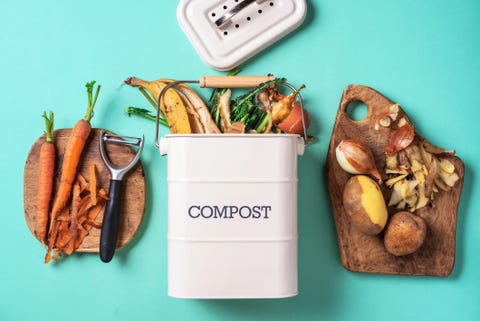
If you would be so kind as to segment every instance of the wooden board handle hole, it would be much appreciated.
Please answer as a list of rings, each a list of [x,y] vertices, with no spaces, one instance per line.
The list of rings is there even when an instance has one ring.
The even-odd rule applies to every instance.
[[[347,115],[348,118],[354,121],[361,121],[365,119],[367,115],[368,111],[368,107],[361,101],[355,100],[348,103],[348,104],[345,111]]]

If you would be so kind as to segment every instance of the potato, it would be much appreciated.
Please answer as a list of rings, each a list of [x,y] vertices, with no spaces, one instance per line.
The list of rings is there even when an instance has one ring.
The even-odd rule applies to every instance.
[[[377,183],[369,177],[364,175],[357,175],[352,177],[347,182],[343,194],[343,206],[353,225],[362,232],[368,235],[378,235],[384,228],[388,219],[388,213],[383,195]]]
[[[423,244],[425,240],[427,232],[427,226],[425,222],[421,217],[406,211],[402,211],[395,214],[391,217],[385,231],[384,242],[385,247],[388,252],[396,256],[401,256],[413,253],[419,249]]]

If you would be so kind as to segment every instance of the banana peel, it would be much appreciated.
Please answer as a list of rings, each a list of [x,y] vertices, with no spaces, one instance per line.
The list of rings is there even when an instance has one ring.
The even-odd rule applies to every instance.
[[[201,97],[190,86],[185,83],[180,83],[173,87],[181,97],[185,105],[192,129],[192,133],[220,134],[222,132],[215,123],[205,103]],[[167,84],[172,82],[175,80],[166,78],[156,80]]]
[[[189,118],[185,104],[178,92],[172,88],[171,88],[166,91],[160,104],[160,108],[169,125],[171,133],[184,134],[192,133]],[[125,80],[125,83],[131,86],[145,88],[155,101],[158,101],[160,94],[167,84],[168,83],[162,80],[150,81],[143,80],[135,77],[130,77]]]
[[[199,121],[198,126],[203,128],[202,133],[211,134],[220,134],[221,132],[217,125],[215,123],[212,117],[208,108],[203,100],[191,87],[181,82],[178,86],[178,91],[183,93],[189,102],[190,102],[193,109],[188,112],[195,115],[194,119]]]
[[[185,84],[181,83],[166,91],[160,104],[160,108],[166,119],[170,127],[172,133],[196,133],[217,134],[221,133],[220,129],[215,124],[206,105],[202,99],[192,88]],[[143,80],[136,77],[130,77],[125,80],[126,84],[144,89],[157,101],[160,94],[164,87],[175,80],[165,78],[149,81]]]
[[[202,134],[206,132],[204,127],[202,123],[201,122],[200,117],[196,111],[193,105],[187,96],[181,91],[177,91],[177,92],[180,96],[185,106],[187,113],[192,133],[198,133]]]

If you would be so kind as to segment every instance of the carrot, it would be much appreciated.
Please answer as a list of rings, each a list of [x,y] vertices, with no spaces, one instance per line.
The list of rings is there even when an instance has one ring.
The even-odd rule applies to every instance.
[[[53,185],[55,165],[55,148],[53,139],[54,125],[54,114],[50,110],[49,117],[45,111],[42,116],[44,118],[45,126],[45,140],[40,149],[39,160],[39,169],[38,184],[37,199],[36,222],[35,233],[37,238],[45,245],[47,236],[48,222]]]
[[[82,152],[91,130],[91,126],[90,122],[93,116],[93,110],[101,87],[99,84],[93,97],[93,91],[95,84],[95,80],[86,84],[88,99],[88,105],[84,118],[79,120],[72,129],[65,148],[64,156],[59,187],[54,201],[51,213],[48,240],[48,247],[47,252],[51,251],[55,243],[56,233],[52,233],[55,229],[54,227],[56,219],[69,202],[73,183],[75,179],[77,171],[77,167],[79,163]]]

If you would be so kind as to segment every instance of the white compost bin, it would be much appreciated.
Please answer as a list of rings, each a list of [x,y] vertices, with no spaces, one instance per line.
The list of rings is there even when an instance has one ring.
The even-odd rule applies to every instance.
[[[267,134],[221,135],[165,135],[160,140],[160,153],[168,156],[168,292],[171,297],[188,298],[277,298],[294,296],[298,293],[297,275],[297,155],[303,154],[304,141],[299,135]]]

